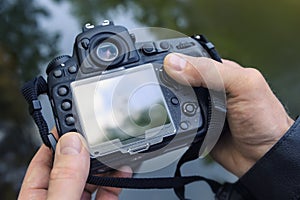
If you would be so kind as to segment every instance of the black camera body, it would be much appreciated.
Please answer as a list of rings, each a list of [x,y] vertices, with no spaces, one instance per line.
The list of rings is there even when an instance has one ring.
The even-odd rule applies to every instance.
[[[176,52],[199,57],[211,57],[209,52],[214,46],[201,36],[186,37],[145,42],[136,42],[134,36],[123,26],[114,26],[112,22],[107,21],[99,26],[86,25],[82,33],[78,35],[75,42],[72,56],[59,56],[50,62],[47,69],[48,94],[53,111],[58,132],[60,136],[71,131],[76,131],[82,134],[87,140],[91,157],[91,173],[96,174],[106,172],[124,165],[128,165],[134,168],[140,165],[142,161],[197,143],[201,146],[208,130],[212,109],[209,91],[204,88],[194,88],[178,83],[167,75],[163,67],[163,61],[166,55],[172,52]]]

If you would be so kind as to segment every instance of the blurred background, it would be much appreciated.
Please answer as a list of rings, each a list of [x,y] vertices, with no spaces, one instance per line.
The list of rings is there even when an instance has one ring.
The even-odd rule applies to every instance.
[[[173,1],[155,0],[97,0],[0,0],[0,7],[0,168],[0,199],[16,199],[27,166],[41,142],[37,136],[37,130],[27,112],[27,106],[19,91],[22,84],[39,74],[43,74],[48,62],[56,55],[65,54],[71,54],[75,37],[81,30],[81,26],[87,22],[98,24],[105,19],[114,20],[115,24],[123,25],[129,28],[152,26],[168,28],[190,35],[197,33],[205,34],[216,46],[222,57],[234,60],[246,67],[255,67],[263,73],[274,91],[293,117],[300,113],[300,107],[298,103],[300,99],[299,93],[300,89],[299,77],[300,71],[299,57],[300,49],[300,32],[299,19],[300,1],[296,0],[267,0],[263,1],[257,0],[248,1],[230,0],[177,0]],[[202,175],[222,181],[233,181],[237,179],[221,167],[215,163],[201,160],[197,160],[184,166],[184,174]],[[138,190],[124,190],[120,199],[175,199],[172,190]],[[187,197],[193,199],[213,199],[213,195],[207,185],[200,183],[193,183],[187,187]],[[174,165],[145,176],[171,176],[174,171]]]

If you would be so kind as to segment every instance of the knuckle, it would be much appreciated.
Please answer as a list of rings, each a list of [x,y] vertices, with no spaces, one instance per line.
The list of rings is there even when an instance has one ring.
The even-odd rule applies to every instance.
[[[227,66],[228,67],[239,69],[243,67],[242,66],[236,62],[232,60],[222,59],[223,64]]]
[[[264,78],[260,71],[254,68],[245,68],[244,71],[245,71],[244,75],[244,79],[246,80],[248,84],[254,87],[260,87],[266,83]]]

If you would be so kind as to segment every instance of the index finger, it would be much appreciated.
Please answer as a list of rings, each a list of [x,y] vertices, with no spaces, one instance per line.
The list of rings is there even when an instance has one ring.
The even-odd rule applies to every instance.
[[[53,155],[52,151],[45,145],[43,143],[31,161],[27,169],[26,175],[25,175],[19,195],[19,199],[41,199],[45,197],[46,197],[49,183],[49,178],[53,163]],[[54,127],[51,131],[56,138],[58,138],[58,134],[56,128]]]
[[[33,158],[28,168],[24,179],[22,185],[21,190],[19,194],[19,199],[42,199],[46,196],[49,180],[49,176],[52,166],[52,152],[49,148],[44,145],[43,144]]]

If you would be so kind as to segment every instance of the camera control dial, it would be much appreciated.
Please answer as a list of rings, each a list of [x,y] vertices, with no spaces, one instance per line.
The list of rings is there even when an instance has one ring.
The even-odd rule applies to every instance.
[[[59,56],[53,59],[48,65],[46,71],[47,75],[58,66],[63,64],[72,57],[68,56],[69,55],[61,55],[63,56]]]

